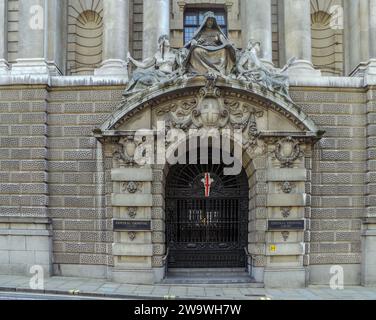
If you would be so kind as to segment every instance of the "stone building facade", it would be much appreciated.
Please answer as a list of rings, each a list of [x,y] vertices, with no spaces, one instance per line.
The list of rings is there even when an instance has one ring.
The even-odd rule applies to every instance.
[[[288,68],[290,98],[237,79],[217,79],[214,85],[221,92],[216,98],[229,115],[244,120],[245,115],[256,114],[252,123],[257,129],[257,136],[247,136],[247,145],[243,147],[242,165],[248,182],[246,265],[252,280],[268,287],[303,287],[310,284],[329,284],[334,266],[343,267],[345,285],[376,285],[376,0],[282,0],[80,0],[0,0],[0,274],[29,274],[31,266],[42,265],[47,275],[80,276],[107,279],[127,283],[159,283],[168,275],[169,253],[167,207],[166,200],[173,166],[165,164],[135,165],[123,157],[138,129],[156,129],[158,120],[199,98],[203,88],[210,89],[210,77],[200,76],[149,88],[130,97],[124,95],[134,69],[129,63],[127,52],[139,60],[155,56],[160,35],[169,35],[171,46],[176,49],[184,47],[186,12],[214,11],[224,13],[228,37],[237,49],[245,49],[250,39],[261,42],[260,60],[267,66],[283,67],[291,57],[297,57]],[[115,227],[116,222],[127,224],[138,221],[143,227],[135,230]],[[293,222],[300,226],[274,229],[271,222]],[[262,146],[262,152],[256,152],[251,146],[255,138]],[[227,120],[227,125],[233,129],[240,123]]]

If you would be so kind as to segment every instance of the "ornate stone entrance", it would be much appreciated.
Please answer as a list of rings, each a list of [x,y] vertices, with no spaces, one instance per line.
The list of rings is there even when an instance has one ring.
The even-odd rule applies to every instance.
[[[170,52],[167,35],[160,39],[161,50],[154,59],[161,64],[136,72],[131,84],[126,90],[120,106],[95,134],[104,145],[107,191],[107,208],[113,219],[113,278],[117,281],[129,283],[155,283],[163,280],[167,266],[238,266],[247,264],[254,279],[269,287],[304,286],[306,282],[306,268],[309,264],[310,223],[310,183],[313,145],[322,135],[311,120],[291,100],[288,93],[288,78],[281,70],[271,69],[261,63],[257,55],[259,44],[251,44],[236,63],[231,57],[236,50],[216,26],[216,32],[223,44],[206,44],[211,33],[203,26],[197,37],[197,41],[177,52]],[[193,132],[202,139],[202,132],[215,131],[221,138],[228,137],[243,170],[241,174],[232,177],[233,181],[227,181],[219,175],[214,167],[190,171],[185,178],[180,176],[192,167],[173,167],[169,160]],[[228,58],[225,67],[214,60],[208,65],[206,74],[199,73],[206,60],[216,54]],[[136,162],[137,155],[154,155],[151,162]],[[206,27],[210,29],[214,18],[208,15]],[[228,226],[235,228],[229,231],[222,225],[229,216]],[[212,198],[203,196],[204,191],[220,196]],[[239,191],[240,198],[226,196]],[[197,254],[201,246],[205,254]],[[221,188],[227,192],[220,193]]]
[[[248,187],[247,178],[244,170],[237,176],[223,174],[224,166],[219,164],[204,164],[188,165],[176,165],[171,168],[166,181],[166,244],[169,251],[168,268],[225,268],[246,267],[246,256],[245,252],[248,242]]]
[[[205,77],[194,77],[190,82],[142,94],[128,100],[96,134],[103,144],[109,194],[107,204],[116,226],[122,224],[127,226],[137,224],[139,228],[114,228],[113,256],[114,260],[113,277],[115,281],[130,283],[153,283],[162,281],[165,276],[167,266],[173,263],[169,258],[170,235],[166,234],[166,223],[171,225],[168,211],[172,197],[169,190],[169,173],[173,166],[166,164],[141,165],[135,162],[134,150],[152,139],[158,147],[158,121],[166,120],[172,129],[180,126],[182,133],[198,126],[220,130],[240,128],[243,139],[240,145],[242,166],[246,176],[249,201],[247,214],[248,230],[246,243],[247,263],[254,279],[268,286],[304,286],[306,282],[306,267],[309,263],[310,172],[312,165],[312,146],[319,137],[319,133],[312,122],[292,103],[268,93],[263,93],[255,87],[251,91],[237,82],[227,83],[220,79],[213,83]],[[146,128],[155,129],[144,135],[137,135],[135,131]],[[197,179],[204,179],[203,172],[191,175],[192,183]],[[240,246],[244,245],[240,241],[239,246],[233,252],[239,252],[237,262],[241,263]],[[165,141],[161,144],[168,149],[174,143]],[[205,205],[196,202],[196,209],[202,211]],[[208,91],[215,95],[207,101],[205,95]],[[229,253],[222,261],[234,261]],[[220,119],[213,122],[213,114],[218,114]],[[209,258],[201,263],[212,264]],[[180,260],[180,265],[187,265],[186,261]],[[214,205],[206,200],[206,205]],[[206,173],[214,173],[208,169]],[[205,191],[202,184],[201,192]]]

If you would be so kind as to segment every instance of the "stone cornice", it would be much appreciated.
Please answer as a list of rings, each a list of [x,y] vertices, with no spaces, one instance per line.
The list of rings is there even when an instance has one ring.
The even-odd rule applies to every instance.
[[[46,85],[52,87],[64,87],[87,86],[113,86],[126,85],[128,81],[126,77],[84,75],[86,76],[60,76],[38,75],[20,75],[18,76],[10,75],[0,76],[0,86],[21,85]],[[365,88],[363,77],[290,77],[290,87],[313,87],[336,88]]]

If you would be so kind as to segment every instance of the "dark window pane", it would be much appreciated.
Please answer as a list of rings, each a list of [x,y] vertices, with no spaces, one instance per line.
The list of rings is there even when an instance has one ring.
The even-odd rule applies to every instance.
[[[197,28],[200,26],[203,21],[205,13],[210,10],[204,9],[205,10],[200,9],[194,10],[190,9],[190,10],[185,12],[184,19],[184,43],[189,42],[192,38]],[[226,35],[227,33],[227,27],[226,14],[224,10],[214,10],[215,15],[219,26]]]
[[[186,27],[184,30],[184,43],[186,43],[190,41],[192,39],[195,32],[197,28],[195,27]]]
[[[197,19],[197,14],[195,13],[187,13],[185,16],[185,24],[188,25],[196,25],[198,24]]]

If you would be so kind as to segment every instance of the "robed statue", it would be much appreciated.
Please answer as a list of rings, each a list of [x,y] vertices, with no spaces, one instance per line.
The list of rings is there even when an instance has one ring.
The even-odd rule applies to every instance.
[[[229,40],[219,26],[213,12],[206,12],[203,21],[190,42],[180,49],[172,49],[167,35],[160,36],[158,43],[158,49],[154,56],[142,61],[137,61],[128,53],[128,62],[136,66],[123,96],[128,96],[148,89],[154,86],[163,86],[198,76],[216,76],[231,80],[236,80],[261,86],[262,90],[268,90],[274,93],[278,93],[290,100],[288,70],[291,65],[295,62],[296,58],[291,58],[282,69],[275,68],[260,59],[261,42],[250,40],[246,48],[240,52]]]
[[[177,51],[170,48],[169,36],[163,34],[158,41],[158,50],[152,58],[148,58],[141,62],[135,60],[128,52],[128,61],[138,68],[133,73],[132,79],[128,85],[125,93],[128,94],[141,91],[154,85],[173,80],[178,74],[178,70],[179,60],[178,62],[179,55],[175,52]]]
[[[225,76],[229,75],[232,71],[236,63],[236,49],[218,25],[216,18],[213,12],[207,12],[204,16],[203,22],[195,33],[191,41],[185,45],[185,49],[188,50],[187,57],[185,61],[185,68],[188,73],[193,74],[204,75],[210,73]]]

